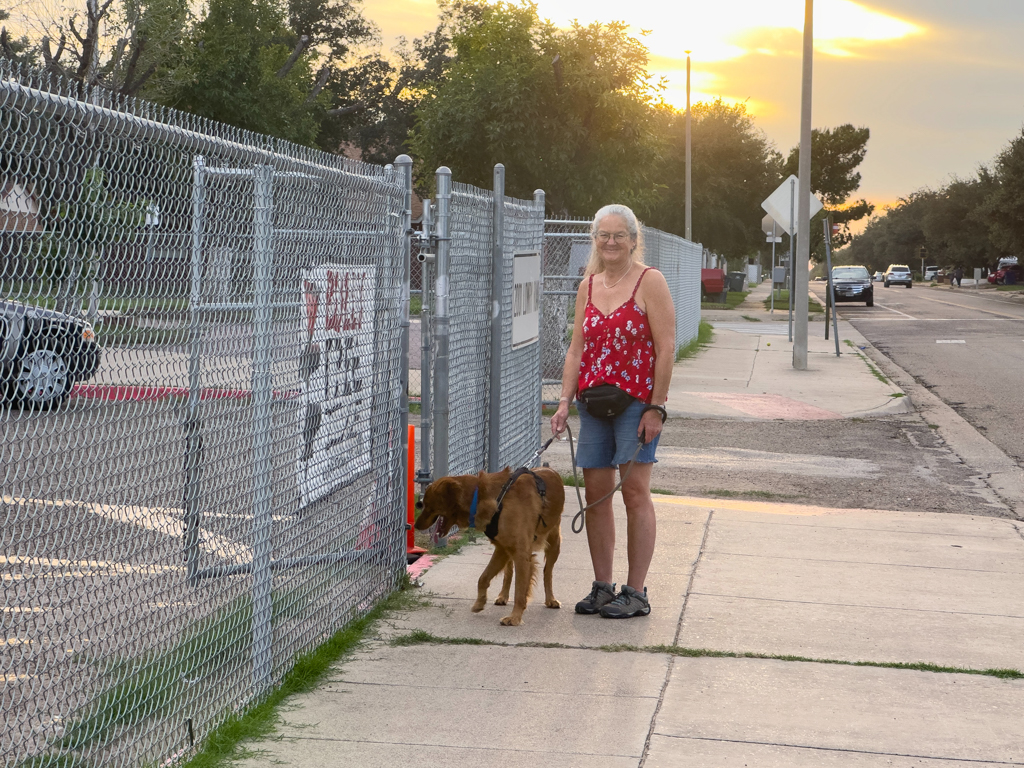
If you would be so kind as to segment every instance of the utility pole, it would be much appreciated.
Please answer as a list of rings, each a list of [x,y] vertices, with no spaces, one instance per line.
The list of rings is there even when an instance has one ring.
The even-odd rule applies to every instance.
[[[810,214],[811,150],[811,115],[813,47],[813,0],[805,0],[805,12],[801,117],[801,131],[799,161],[798,224],[795,231],[799,234],[797,254],[794,276],[796,326],[794,335],[793,358],[793,367],[798,370],[807,370],[808,336],[808,267],[810,247],[809,224]]]
[[[686,105],[685,128],[685,238],[692,242],[692,198],[691,193],[692,189],[691,180],[691,116],[690,93],[690,55],[691,51],[687,50],[686,71]]]

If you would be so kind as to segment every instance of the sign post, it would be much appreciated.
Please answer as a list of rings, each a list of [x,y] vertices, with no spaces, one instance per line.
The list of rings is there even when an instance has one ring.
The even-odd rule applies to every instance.
[[[761,206],[790,237],[789,255],[790,297],[789,340],[793,341],[793,307],[795,280],[794,243],[793,239],[797,232],[796,210],[799,204],[797,198],[798,178],[791,174],[771,195],[762,202]],[[823,209],[823,203],[814,195],[808,191],[809,216],[807,221]]]

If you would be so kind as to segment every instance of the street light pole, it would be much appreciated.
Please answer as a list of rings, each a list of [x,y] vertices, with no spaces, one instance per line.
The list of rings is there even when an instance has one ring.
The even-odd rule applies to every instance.
[[[813,43],[813,0],[805,0],[805,23],[804,30],[800,149],[799,157],[798,225],[795,230],[798,234],[797,255],[794,273],[794,310],[796,317],[793,345],[793,367],[798,370],[807,370],[808,340],[808,266],[810,250],[810,235],[809,230],[812,139],[811,122]]]
[[[691,117],[690,94],[690,55],[691,51],[687,50],[686,69],[686,106],[685,129],[685,237],[692,242],[692,209],[691,186]]]

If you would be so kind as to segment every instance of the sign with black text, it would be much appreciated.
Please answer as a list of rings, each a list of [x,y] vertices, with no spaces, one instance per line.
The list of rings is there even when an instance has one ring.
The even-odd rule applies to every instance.
[[[541,289],[541,261],[539,253],[531,253],[513,254],[513,307],[512,330],[512,350],[537,342],[539,338],[539,309]]]

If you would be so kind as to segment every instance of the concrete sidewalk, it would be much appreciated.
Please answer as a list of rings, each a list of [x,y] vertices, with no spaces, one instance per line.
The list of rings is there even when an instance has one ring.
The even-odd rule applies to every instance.
[[[824,339],[825,324],[821,318],[808,323],[808,369],[800,372],[792,366],[793,344],[788,338],[787,310],[778,308],[773,315],[763,308],[763,301],[770,296],[770,284],[764,283],[754,288],[743,304],[733,310],[709,310],[702,314],[715,328],[714,343],[694,357],[675,366],[668,402],[670,416],[692,418],[767,419],[822,419],[889,415],[908,412],[913,409],[898,386],[880,380],[861,351],[868,341],[846,321],[839,321],[839,357],[831,327],[829,340]]]
[[[519,628],[498,625],[509,608],[490,605],[479,615],[469,611],[491,545],[478,542],[445,559],[417,564],[423,605],[378,623],[374,636],[316,691],[292,699],[278,737],[247,746],[259,753],[243,762],[249,766],[593,766],[660,768],[667,766],[924,767],[1024,765],[1024,744],[1019,737],[1024,700],[1024,677],[990,670],[1024,670],[1024,523],[992,517],[854,509],[655,495],[659,540],[647,583],[653,611],[648,617],[617,621],[575,614],[572,606],[588,592],[593,577],[586,538],[570,531],[577,497],[567,488],[562,548],[553,583],[562,609],[547,609],[539,587]],[[813,337],[810,372],[793,372],[784,322],[741,320],[758,309],[745,307],[717,321],[714,345],[676,367],[669,404],[675,415],[740,419],[819,419],[910,410],[894,384],[879,381],[856,350],[843,343],[841,358]],[[616,576],[625,574],[625,511],[617,496]],[[840,339],[865,344],[852,328],[840,326]],[[678,471],[667,461],[658,471]]]
[[[571,606],[588,591],[592,576],[585,537],[569,532],[570,513],[563,517],[564,542],[554,584],[563,609],[549,610],[535,597],[517,629],[498,625],[508,608],[491,605],[478,615],[468,610],[491,546],[479,543],[437,563],[422,576],[425,606],[394,617],[319,690],[293,699],[278,739],[254,745],[265,752],[245,764],[320,766],[713,766],[901,766],[1024,765],[1024,746],[1019,737],[1024,680],[958,672],[887,668],[888,662],[974,669],[1024,668],[1024,544],[1019,525],[1003,519],[800,507],[763,503],[656,497],[660,537],[648,584],[653,610],[649,617],[619,621],[576,615]],[[423,633],[411,646],[390,644],[415,632]],[[619,541],[615,562],[624,571],[624,541]],[[624,508],[616,501],[618,525],[625,530]]]

